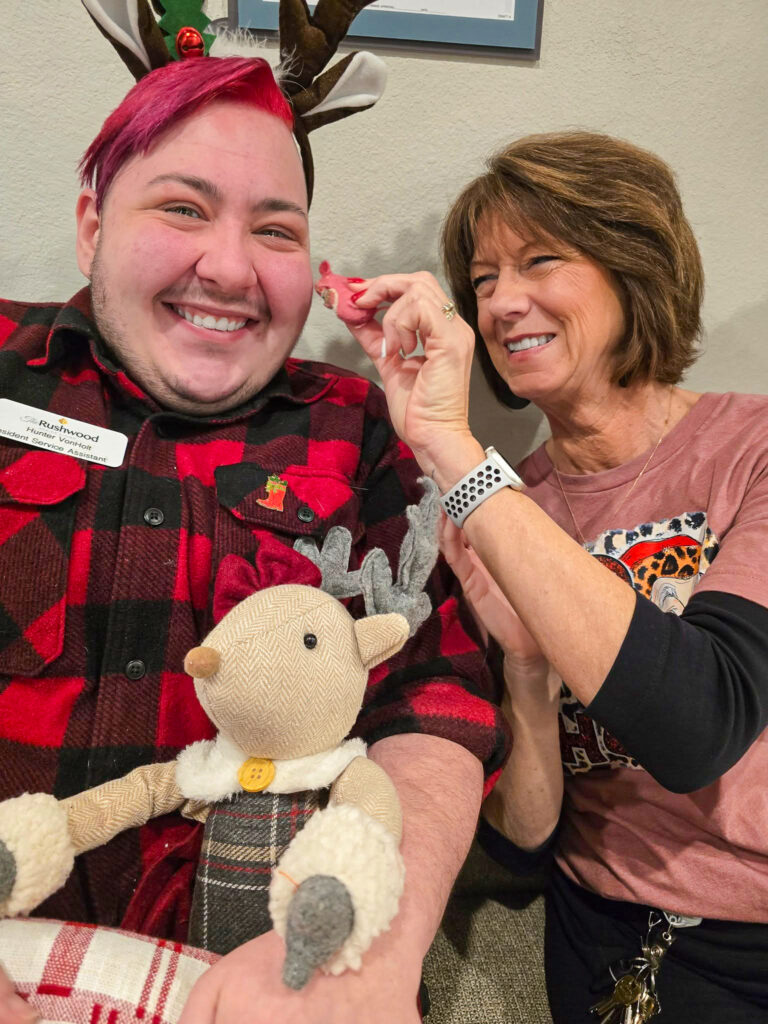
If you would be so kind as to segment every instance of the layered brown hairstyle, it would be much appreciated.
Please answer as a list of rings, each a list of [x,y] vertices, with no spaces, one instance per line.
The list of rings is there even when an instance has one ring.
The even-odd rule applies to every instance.
[[[676,384],[696,358],[703,284],[701,261],[694,235],[685,217],[672,170],[658,157],[625,141],[597,133],[574,131],[526,136],[497,152],[488,162],[486,171],[463,190],[446,217],[442,232],[442,252],[447,277],[461,315],[477,331],[476,299],[470,281],[470,267],[479,234],[500,222],[531,241],[551,241],[579,251],[611,273],[621,292],[627,327],[616,351],[612,381],[623,386],[646,381]],[[477,351],[495,394],[508,405],[520,405],[493,367],[483,343]]]

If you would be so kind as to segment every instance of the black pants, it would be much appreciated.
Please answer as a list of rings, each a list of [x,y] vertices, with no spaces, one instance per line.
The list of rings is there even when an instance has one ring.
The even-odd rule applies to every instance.
[[[665,957],[656,978],[662,1012],[658,1019],[665,1024],[768,1024],[768,925],[719,921],[706,919],[697,927],[675,930],[675,940]],[[545,952],[548,996],[555,1024],[596,1024],[598,1018],[589,1012],[590,1006],[612,991],[613,985],[608,968],[617,961],[637,955],[648,928],[649,907],[602,899],[573,884],[555,867],[547,897]]]

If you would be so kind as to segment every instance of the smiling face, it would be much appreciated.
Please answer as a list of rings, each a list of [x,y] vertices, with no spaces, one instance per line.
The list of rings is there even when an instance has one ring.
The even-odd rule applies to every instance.
[[[127,372],[164,407],[203,415],[232,408],[254,395],[273,377],[297,341],[312,299],[306,190],[300,160],[289,128],[275,116],[241,102],[220,100],[208,104],[162,136],[146,155],[132,158],[117,174],[98,213],[93,190],[85,190],[78,202],[78,260],[81,271],[91,279],[95,320],[104,338]]]
[[[519,235],[505,225],[493,222],[481,224],[470,273],[477,301],[478,328],[497,371],[516,395],[530,399],[543,407],[564,403],[575,404],[599,396],[610,388],[614,354],[626,327],[620,292],[610,274],[591,259],[559,243],[531,241]]]

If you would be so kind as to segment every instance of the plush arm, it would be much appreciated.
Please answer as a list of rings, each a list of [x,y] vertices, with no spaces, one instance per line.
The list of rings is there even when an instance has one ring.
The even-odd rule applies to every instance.
[[[141,766],[121,778],[64,799],[61,803],[67,815],[70,838],[78,854],[103,844],[126,829],[143,825],[150,819],[177,810],[186,800],[176,784],[175,761]]]
[[[402,813],[397,792],[387,773],[376,763],[364,757],[358,757],[353,760],[332,786],[330,802],[334,805],[347,804],[356,806],[373,818],[381,822],[392,834],[399,843],[402,833]]]
[[[286,939],[286,958],[283,978],[292,988],[303,988],[312,967],[321,966],[334,975],[352,967],[378,976],[378,971],[402,981],[405,1005],[415,1006],[422,961],[437,929],[447,897],[474,835],[483,784],[482,764],[462,746],[432,735],[402,734],[378,741],[369,750],[372,762],[368,767],[352,762],[350,775],[338,785],[329,807],[317,813],[291,843],[272,878],[270,889],[270,911],[276,931]],[[343,901],[326,893],[321,904],[305,884],[320,878],[340,883],[354,909],[348,930],[335,937],[333,951],[320,945],[332,923],[340,921]],[[361,813],[360,803],[379,812],[383,797],[400,801],[403,809],[403,833],[400,845],[379,814]],[[290,924],[296,906],[311,907],[323,918],[323,929],[309,939],[302,928]],[[362,797],[362,786],[370,780],[378,790],[370,801]],[[389,1004],[386,1008],[392,1019],[405,1020],[408,1015],[392,1013]],[[342,802],[339,798],[345,791],[357,800]]]
[[[185,800],[175,781],[175,762],[139,767],[124,777],[60,801],[49,794],[25,794],[0,803],[0,917],[29,912],[64,884],[72,869],[75,855],[106,843],[124,829],[145,824],[148,819],[178,809]]]

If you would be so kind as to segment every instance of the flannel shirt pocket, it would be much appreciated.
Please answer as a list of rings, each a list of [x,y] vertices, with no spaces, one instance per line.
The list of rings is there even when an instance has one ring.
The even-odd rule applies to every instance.
[[[85,470],[79,460],[59,453],[0,445],[0,674],[34,676],[59,656],[63,647],[70,545],[76,512],[77,496],[85,485]]]
[[[278,535],[289,547],[298,536],[313,536],[321,540],[332,526],[343,525],[349,529],[354,543],[362,536],[359,495],[344,474],[293,466],[283,469],[257,466],[246,463],[218,467],[215,472],[216,492],[223,513],[217,517],[214,559],[216,565],[226,554],[233,553],[250,558],[258,544],[257,537],[265,530]]]

